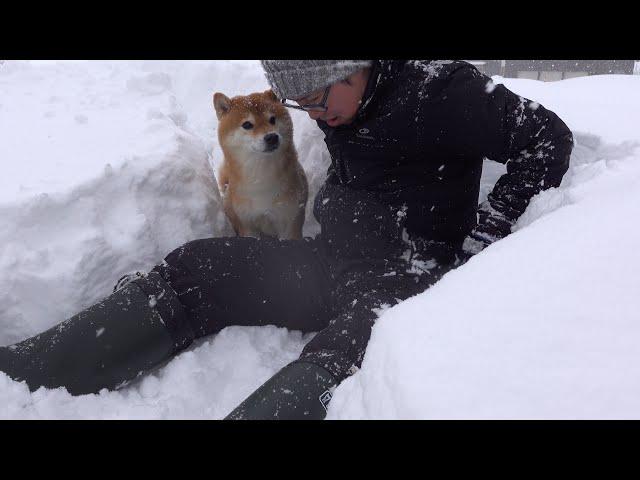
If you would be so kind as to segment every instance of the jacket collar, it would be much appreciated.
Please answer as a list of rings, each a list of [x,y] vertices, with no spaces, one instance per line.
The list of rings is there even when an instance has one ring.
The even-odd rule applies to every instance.
[[[379,94],[385,90],[392,82],[405,64],[406,60],[374,60],[372,66],[368,82],[363,95],[361,105],[356,115],[356,121],[364,117],[370,110],[370,106],[379,98]]]

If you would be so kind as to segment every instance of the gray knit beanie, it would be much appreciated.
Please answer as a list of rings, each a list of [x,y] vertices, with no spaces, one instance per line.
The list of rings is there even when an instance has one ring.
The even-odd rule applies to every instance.
[[[346,78],[355,72],[371,65],[372,60],[260,60],[267,79],[277,97],[281,99],[298,99]]]

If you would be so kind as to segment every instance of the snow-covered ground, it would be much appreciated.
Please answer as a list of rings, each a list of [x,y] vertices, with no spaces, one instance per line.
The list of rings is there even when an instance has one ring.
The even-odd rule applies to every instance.
[[[576,133],[577,146],[562,187],[538,195],[511,236],[485,250],[429,290],[386,311],[375,326],[362,369],[336,389],[327,418],[640,418],[637,396],[640,392],[640,253],[640,227],[634,222],[640,215],[640,76],[584,77],[551,83],[493,77],[521,95],[534,99],[558,113]],[[148,270],[172,249],[189,240],[232,232],[222,212],[213,173],[221,161],[211,95],[218,90],[230,96],[268,88],[257,61],[131,62],[5,62],[0,69],[0,345],[13,343],[54,325],[108,294],[118,276],[133,270]],[[213,337],[203,339],[163,367],[121,391],[73,397],[63,389],[34,391],[0,373],[0,418],[221,418],[286,363],[294,359],[311,336],[272,327],[230,327]],[[293,111],[296,146],[310,181],[312,198],[323,179],[329,162],[321,131],[302,113]],[[487,161],[480,198],[484,198],[505,167]],[[308,207],[305,235],[314,235],[319,229]]]

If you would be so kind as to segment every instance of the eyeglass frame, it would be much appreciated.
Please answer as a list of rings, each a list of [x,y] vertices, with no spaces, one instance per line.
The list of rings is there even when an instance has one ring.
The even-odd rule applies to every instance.
[[[296,109],[301,110],[308,112],[313,111],[320,112],[324,112],[328,111],[327,102],[330,91],[332,85],[328,85],[325,89],[321,102],[317,104],[297,105],[292,104],[285,101],[288,99],[282,99],[281,102],[283,106]]]

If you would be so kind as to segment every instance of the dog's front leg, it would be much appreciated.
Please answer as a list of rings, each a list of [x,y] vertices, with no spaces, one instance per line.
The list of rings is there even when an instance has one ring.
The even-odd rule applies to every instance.
[[[283,234],[280,235],[280,238],[290,240],[288,239],[298,240],[303,238],[302,234],[302,230],[304,222],[305,216],[305,211],[301,210],[292,221],[288,224],[284,230]]]

